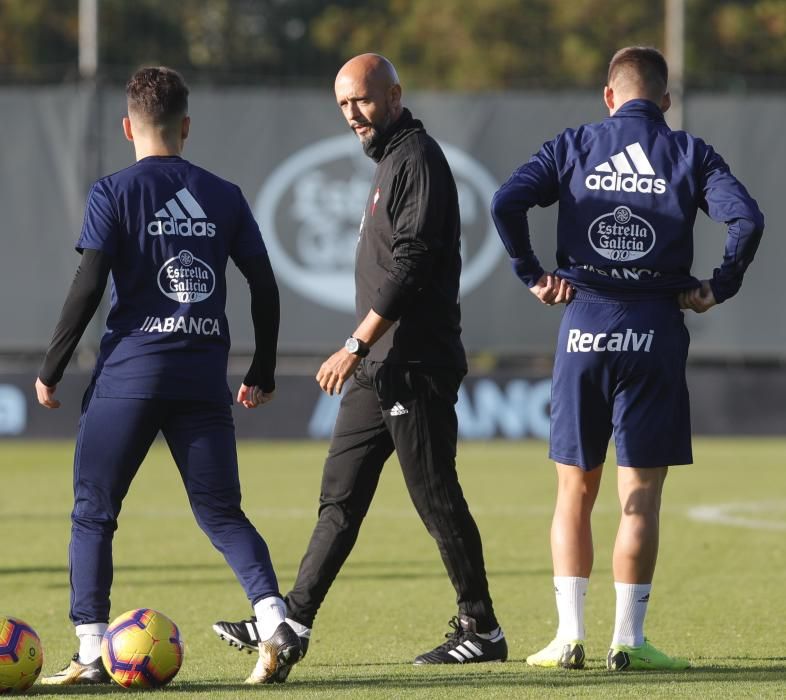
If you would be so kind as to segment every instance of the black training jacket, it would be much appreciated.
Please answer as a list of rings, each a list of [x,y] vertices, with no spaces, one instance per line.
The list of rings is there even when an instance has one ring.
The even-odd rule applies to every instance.
[[[404,109],[402,115],[380,142],[369,149],[369,155],[378,163],[361,223],[355,265],[356,309],[359,322],[372,309],[381,316],[397,322],[372,348],[368,359],[399,364],[418,364],[466,369],[466,358],[460,335],[459,279],[461,270],[460,245],[460,219],[456,186],[446,158],[436,141],[427,134],[421,122]]]

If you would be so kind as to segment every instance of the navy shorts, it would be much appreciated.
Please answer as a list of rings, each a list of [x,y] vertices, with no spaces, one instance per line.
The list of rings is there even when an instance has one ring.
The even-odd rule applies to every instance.
[[[560,328],[552,385],[550,459],[590,470],[605,462],[608,441],[614,434],[618,466],[656,467],[692,463],[689,399],[685,375],[689,338],[676,298],[640,301],[620,301],[577,292],[573,301],[566,307]]]

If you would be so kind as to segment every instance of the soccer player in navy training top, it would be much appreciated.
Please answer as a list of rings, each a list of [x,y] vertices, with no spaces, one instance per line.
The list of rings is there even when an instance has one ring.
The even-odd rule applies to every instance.
[[[236,399],[248,409],[272,400],[279,317],[278,291],[260,231],[239,188],[184,160],[180,154],[189,131],[188,90],[180,74],[168,68],[142,68],[127,83],[128,116],[122,121],[125,137],[134,144],[137,163],[97,181],[89,193],[82,232],[76,247],[83,256],[36,383],[37,398],[44,407],[58,408],[55,389],[84,330],[97,307],[111,272],[111,307],[94,374],[84,398],[74,461],[74,502],[70,550],[71,614],[80,648],[68,666],[42,682],[63,685],[109,682],[100,659],[100,641],[109,619],[112,576],[112,539],[124,495],[156,435],[163,433],[181,475],[196,520],[237,575],[262,625],[258,664],[246,682],[259,683],[282,679],[301,654],[298,638],[284,622],[286,612],[266,544],[242,511],[230,393],[225,380],[230,336],[225,315],[227,260],[231,257],[248,281],[257,350]]]
[[[584,599],[593,561],[590,515],[597,495],[609,438],[614,434],[618,464],[617,473],[621,518],[613,553],[613,570],[617,599],[615,628],[607,662],[608,669],[685,669],[688,661],[667,656],[644,639],[643,625],[657,557],[660,501],[668,466],[692,462],[688,396],[685,369],[689,340],[680,308],[703,312],[736,294],[763,232],[763,218],[756,204],[712,147],[686,132],[669,130],[662,114],[669,108],[666,61],[656,49],[630,46],[616,53],[610,64],[604,98],[611,116],[599,123],[569,129],[547,143],[502,186],[493,199],[492,214],[517,274],[539,300],[547,305],[568,303],[561,324],[553,373],[550,455],[556,462],[558,493],[550,534],[559,625],[554,641],[526,661],[533,666],[576,668],[584,667]],[[709,280],[699,281],[691,275],[694,221],[699,209],[728,227],[724,258]],[[545,273],[531,248],[526,213],[533,205],[546,206],[559,202],[556,272]]]

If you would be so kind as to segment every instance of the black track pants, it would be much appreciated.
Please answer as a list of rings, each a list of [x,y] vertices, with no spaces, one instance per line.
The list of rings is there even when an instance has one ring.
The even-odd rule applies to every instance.
[[[410,496],[426,528],[436,541],[449,576],[456,591],[459,610],[476,619],[478,631],[489,631],[497,626],[489,593],[479,532],[462,493],[455,466],[457,435],[455,404],[463,372],[440,368],[417,368],[362,361],[342,400],[323,473],[318,521],[301,564],[295,584],[287,599],[290,617],[310,627],[325,596],[356,541],[360,526],[373,498],[384,463],[394,450],[398,456]]]

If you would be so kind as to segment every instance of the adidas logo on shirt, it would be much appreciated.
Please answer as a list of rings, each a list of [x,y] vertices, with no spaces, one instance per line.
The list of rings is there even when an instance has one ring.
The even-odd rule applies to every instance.
[[[655,172],[639,142],[628,145],[623,151],[614,155],[607,161],[595,167],[595,172],[587,176],[585,180],[586,187],[591,190],[598,190],[650,194],[663,194],[666,190],[666,181],[661,178],[654,178]]]
[[[183,188],[167,201],[164,207],[155,213],[156,219],[148,224],[147,231],[150,235],[162,235],[201,236],[214,237],[216,232],[215,224],[207,221],[196,221],[192,219],[207,219],[206,214],[193,196],[187,189]]]
[[[400,402],[396,402],[390,410],[390,416],[398,416],[408,414],[408,409],[405,408]]]

